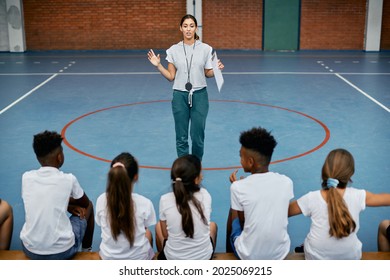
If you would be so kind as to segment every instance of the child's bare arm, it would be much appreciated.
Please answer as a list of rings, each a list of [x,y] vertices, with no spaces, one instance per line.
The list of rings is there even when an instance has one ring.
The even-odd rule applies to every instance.
[[[372,207],[381,206],[390,206],[390,194],[386,193],[376,194],[366,191],[366,206]]]
[[[164,239],[168,239],[168,233],[166,221],[160,221],[161,223],[161,228]]]
[[[288,213],[288,217],[294,216],[297,215],[302,214],[302,212],[296,200],[294,201],[292,201],[289,205]]]

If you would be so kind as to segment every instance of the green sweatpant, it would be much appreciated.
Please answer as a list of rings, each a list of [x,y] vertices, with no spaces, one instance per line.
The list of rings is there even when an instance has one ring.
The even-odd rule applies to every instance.
[[[176,139],[176,148],[178,157],[189,154],[188,132],[190,133],[192,148],[192,154],[197,156],[201,161],[204,153],[204,144],[206,120],[209,108],[208,94],[206,88],[194,92],[192,98],[192,108],[189,104],[189,93],[185,91],[181,91],[173,90],[172,109],[175,123]]]

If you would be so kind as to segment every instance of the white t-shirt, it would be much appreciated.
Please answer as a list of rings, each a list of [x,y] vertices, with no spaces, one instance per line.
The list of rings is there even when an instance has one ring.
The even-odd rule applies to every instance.
[[[168,238],[164,250],[165,255],[168,260],[194,260],[201,259],[205,260],[210,259],[213,251],[213,248],[210,239],[210,224],[211,206],[212,200],[210,195],[206,189],[202,188],[193,195],[200,203],[203,207],[203,212],[208,224],[204,224],[197,209],[191,201],[189,204],[191,209],[194,226],[194,238],[186,237],[182,227],[182,218],[177,208],[175,198],[173,192],[167,193],[161,197],[159,210],[160,214],[160,220],[166,221],[168,233]]]
[[[365,190],[359,190],[348,186],[345,190],[343,197],[350,212],[350,213],[356,224],[356,229],[347,237],[337,239],[334,237],[330,237],[329,232],[328,208],[326,202],[319,191],[310,192],[298,199],[297,202],[303,214],[311,218],[311,224],[310,231],[307,236],[304,243],[305,259],[330,259],[334,260],[339,259],[361,259],[362,249],[362,244],[358,238],[357,233],[359,229],[359,213],[365,209],[365,204],[366,194]]]
[[[107,200],[106,193],[102,193],[97,199],[96,208],[95,221],[101,228],[101,236],[102,240],[100,246],[100,251],[99,253],[102,259],[136,259],[143,260],[150,259],[150,253],[152,249],[151,245],[145,235],[147,226],[148,227],[156,224],[156,214],[152,202],[148,199],[141,195],[134,193],[133,192],[132,197],[135,207],[136,226],[135,237],[133,247],[131,247],[125,235],[120,234],[115,241],[111,233],[111,229],[108,218],[107,207]]]
[[[81,198],[84,193],[75,176],[71,174],[64,173],[56,168],[52,167],[41,167],[41,169],[25,172],[22,177],[22,197],[25,209],[25,222],[21,231],[20,237],[25,247],[30,251],[36,254],[46,255],[60,253],[66,251],[74,245],[75,239],[71,224],[68,215],[67,209],[70,197],[77,199]]]
[[[232,209],[244,212],[245,220],[243,231],[240,236],[236,239],[234,244],[239,258],[245,260],[276,259],[284,259],[290,251],[290,239],[287,231],[289,202],[293,197],[293,183],[291,179],[284,175],[272,172],[253,174],[243,179],[233,182],[231,186],[231,207]]]
[[[180,42],[170,47],[166,52],[167,55],[166,60],[174,65],[176,69],[176,74],[173,86],[173,90],[174,89],[182,91],[186,91],[185,86],[187,82],[188,78],[188,69],[190,72],[190,82],[192,83],[194,91],[201,89],[207,86],[206,81],[204,70],[207,69],[212,69],[212,49],[209,45],[198,40],[196,40],[194,45],[189,46],[185,44],[183,46],[183,41]],[[192,62],[190,61],[192,56]]]

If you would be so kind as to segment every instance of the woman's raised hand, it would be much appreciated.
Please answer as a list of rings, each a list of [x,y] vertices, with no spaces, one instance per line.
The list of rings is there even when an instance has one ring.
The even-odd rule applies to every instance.
[[[150,49],[150,51],[148,53],[148,58],[151,63],[155,66],[157,67],[160,63],[160,56],[158,53],[157,57],[152,49]]]

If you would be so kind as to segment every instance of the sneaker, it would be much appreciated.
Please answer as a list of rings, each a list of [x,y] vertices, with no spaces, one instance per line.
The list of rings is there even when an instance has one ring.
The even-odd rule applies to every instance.
[[[299,245],[301,246],[295,247],[294,252],[297,253],[304,253],[304,245],[303,244]]]
[[[81,252],[92,252],[92,247],[88,247],[90,248],[83,248],[82,247]]]

